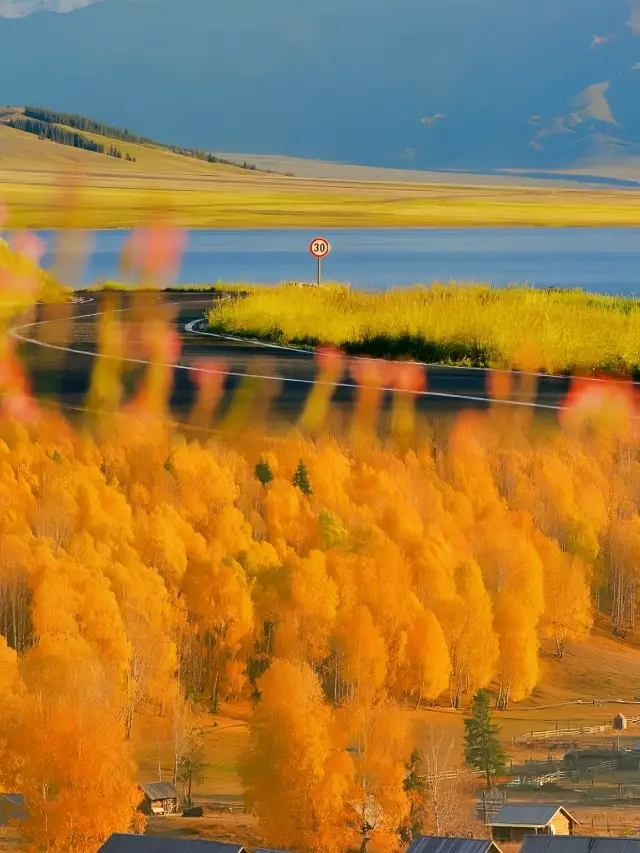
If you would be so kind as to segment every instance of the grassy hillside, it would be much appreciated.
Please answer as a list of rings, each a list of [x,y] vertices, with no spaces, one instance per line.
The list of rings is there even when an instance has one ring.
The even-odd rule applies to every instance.
[[[15,166],[28,166],[33,158],[38,158],[42,166],[43,145],[49,144],[61,148],[71,149],[63,154],[59,151],[45,153],[48,167],[51,154],[53,168],[59,164],[84,166],[88,169],[113,169],[122,161],[132,167],[140,158],[139,169],[164,172],[212,174],[212,168],[221,165],[235,169],[235,165],[195,149],[181,149],[150,140],[123,129],[113,127],[74,114],[58,113],[27,107],[1,107],[0,112],[1,154],[13,159]],[[38,129],[76,137],[76,144],[43,138]],[[104,153],[88,150],[92,143],[104,149]],[[243,164],[242,169],[254,171],[252,164]],[[117,152],[121,156],[109,156],[109,150]],[[92,154],[91,159],[78,155]],[[29,137],[34,138],[37,144],[33,144]],[[128,154],[132,161],[125,161]]]
[[[210,325],[217,330],[310,347],[325,344],[337,345],[352,354],[364,354],[387,358],[412,358],[428,362],[468,364],[478,366],[518,364],[523,343],[522,328],[527,329],[527,345],[535,352],[536,367],[550,372],[601,369],[638,373],[640,366],[640,312],[637,300],[590,295],[579,291],[544,291],[526,287],[495,289],[487,285],[438,285],[403,288],[377,293],[351,291],[343,285],[304,289],[285,285],[274,287],[254,287],[243,300],[219,301],[209,314]]]
[[[58,281],[50,274],[39,268],[26,258],[19,255],[12,251],[6,242],[0,239],[0,276],[4,276],[8,272],[11,289],[7,294],[3,294],[1,301],[4,307],[8,295],[11,304],[18,302],[20,297],[16,295],[17,288],[12,277],[17,276],[35,276],[37,283],[36,298],[43,302],[58,302],[66,299],[65,291]]]
[[[131,227],[146,220],[150,206],[160,204],[173,210],[178,223],[188,227],[328,227],[589,226],[640,225],[640,193],[635,190],[502,185],[462,184],[460,176],[451,179],[456,183],[418,183],[369,180],[296,178],[200,159],[204,154],[148,141],[138,135],[78,116],[51,114],[49,133],[55,135],[56,128],[67,141],[71,134],[81,136],[89,146],[101,146],[105,154],[45,139],[10,125],[27,119],[22,108],[0,107],[0,196],[11,206],[11,225],[18,227],[55,227],[60,225],[59,186],[70,181],[81,186],[82,224],[86,227]],[[120,156],[108,156],[109,149],[117,151]]]

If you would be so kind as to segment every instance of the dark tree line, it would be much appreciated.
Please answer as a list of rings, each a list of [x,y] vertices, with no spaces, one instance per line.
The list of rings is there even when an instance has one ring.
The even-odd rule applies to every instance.
[[[90,140],[78,132],[39,120],[27,118],[11,118],[7,124],[12,128],[36,135],[41,139],[47,139],[56,143],[108,155],[118,159],[124,159],[134,163],[136,158],[127,153],[123,155],[122,151],[114,146],[110,146],[106,151],[104,145]]]
[[[157,145],[153,140],[132,133],[126,129],[118,128],[75,114],[63,112],[58,112],[43,108],[29,106],[24,108],[24,115],[29,118],[48,123],[62,125],[82,131],[89,132],[132,143]]]
[[[79,131],[89,132],[131,143],[149,145],[170,150],[174,153],[215,164],[233,165],[248,170],[273,173],[273,170],[259,170],[256,165],[246,162],[241,164],[232,162],[196,148],[191,148],[174,145],[168,146],[146,137],[135,134],[126,129],[111,126],[77,114],[55,111],[40,107],[28,106],[23,109],[25,117],[49,125],[63,125]],[[129,155],[125,155],[124,159],[136,161]],[[113,156],[122,158],[121,154],[112,154],[108,151]],[[75,147],[88,147],[88,145],[75,145]],[[88,150],[99,150],[93,147]],[[45,138],[53,138],[47,134]],[[74,144],[67,141],[65,144]],[[24,121],[17,119],[13,121]]]
[[[36,135],[42,138],[48,139],[54,142],[99,153],[104,153],[104,146],[90,140],[76,132],[40,121],[28,119],[15,118],[10,120],[8,123],[10,127]]]

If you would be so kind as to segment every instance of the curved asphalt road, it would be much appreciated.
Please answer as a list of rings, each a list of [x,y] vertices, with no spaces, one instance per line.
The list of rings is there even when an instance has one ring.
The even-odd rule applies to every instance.
[[[229,373],[225,382],[225,399],[229,400],[242,377],[247,375],[277,382],[270,416],[277,421],[296,421],[317,373],[311,353],[207,334],[198,322],[211,304],[211,297],[200,294],[165,294],[163,301],[174,314],[174,321],[182,339],[182,352],[176,365],[171,405],[179,421],[188,412],[193,402],[195,393],[193,362],[202,357],[215,357],[225,360]],[[19,342],[19,351],[28,368],[36,396],[56,398],[62,405],[71,407],[82,406],[95,360],[97,320],[104,307],[104,297],[98,295],[73,306],[72,334],[66,343],[60,339],[60,321],[54,314],[65,309],[48,307],[47,321],[43,323],[44,309],[39,305],[37,315],[27,323],[17,323],[10,332]],[[467,408],[486,408],[491,401],[486,385],[487,371],[479,369],[426,366],[428,391],[418,397],[418,408],[436,414],[449,414]],[[539,376],[537,396],[532,404],[517,388],[504,406],[506,410],[521,406],[534,407],[538,414],[556,417],[570,384],[566,377]],[[336,407],[350,409],[354,396],[354,386],[346,374],[335,390],[334,401]],[[131,371],[125,381],[130,394],[145,367],[145,362],[129,359]],[[124,306],[121,316],[126,320],[131,309]],[[123,296],[122,306],[130,305],[128,296]],[[387,405],[390,396],[387,392],[384,399]]]

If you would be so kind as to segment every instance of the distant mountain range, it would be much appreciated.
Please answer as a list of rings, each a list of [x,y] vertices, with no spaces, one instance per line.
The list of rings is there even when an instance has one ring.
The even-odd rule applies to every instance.
[[[632,163],[640,154],[640,0],[325,0],[320,4],[297,0],[0,0],[0,99],[13,104],[34,103],[93,116],[144,135],[207,150],[281,154],[388,167],[476,170],[503,168],[546,171],[599,162]]]

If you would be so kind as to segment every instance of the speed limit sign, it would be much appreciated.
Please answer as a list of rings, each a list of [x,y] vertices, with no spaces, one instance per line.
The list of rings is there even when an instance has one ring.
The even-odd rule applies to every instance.
[[[319,259],[326,257],[330,251],[330,244],[324,237],[317,237],[311,241],[309,249],[311,254],[315,257]]]
[[[320,285],[321,281],[321,261],[330,253],[330,245],[327,239],[322,237],[316,237],[311,242],[309,246],[309,251],[317,260],[317,284]]]

